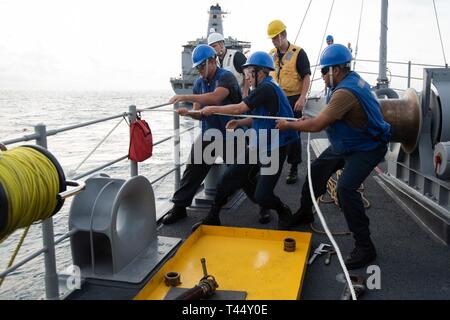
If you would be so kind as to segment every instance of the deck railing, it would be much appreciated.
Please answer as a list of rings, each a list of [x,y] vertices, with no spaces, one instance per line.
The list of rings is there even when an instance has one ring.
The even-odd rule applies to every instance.
[[[415,63],[411,61],[404,62],[398,61],[388,61],[388,69],[390,69],[389,66],[407,66],[407,71],[403,74],[389,74],[390,78],[402,79],[406,79],[406,84],[405,88],[411,88],[411,81],[414,80],[419,81],[423,81],[423,76],[417,77],[419,76],[413,76],[413,67],[426,67],[443,68],[447,68],[448,66],[443,65],[429,64]],[[377,76],[380,74],[374,70],[373,72],[366,70],[360,70],[356,67],[355,71],[361,74],[372,75]],[[356,62],[371,63],[378,64],[379,62],[378,60],[364,59],[356,59],[352,61],[352,63]],[[315,82],[323,79],[321,76],[311,80]],[[397,91],[405,91],[405,89],[397,88],[391,88]],[[312,65],[311,68],[320,67],[317,65]]]
[[[14,271],[43,254],[44,254],[45,270],[45,282],[46,298],[50,300],[59,299],[59,281],[56,266],[55,246],[68,238],[77,232],[77,230],[71,230],[56,240],[54,238],[54,232],[53,217],[42,222],[42,228],[43,248],[32,253],[6,270],[0,273],[0,279],[5,278]],[[56,134],[77,129],[112,120],[124,117],[128,117],[129,121],[132,122],[136,120],[138,112],[144,112],[158,109],[173,104],[162,104],[139,110],[134,106],[130,106],[128,112],[61,128],[48,130],[44,124],[39,124],[35,126],[35,133],[23,136],[19,138],[3,141],[3,145],[8,145],[35,140],[36,144],[47,149],[47,138]],[[161,180],[170,174],[175,173],[175,189],[179,186],[181,174],[180,147],[181,136],[195,128],[194,126],[180,132],[180,116],[175,112],[173,112],[173,135],[164,138],[154,143],[153,146],[157,146],[173,139],[174,161],[174,167],[156,178],[151,183],[153,184]],[[128,154],[120,157],[74,177],[75,180],[79,180],[102,170],[124,160],[128,159]],[[130,161],[130,175],[134,176],[138,175],[138,164],[134,161]]]

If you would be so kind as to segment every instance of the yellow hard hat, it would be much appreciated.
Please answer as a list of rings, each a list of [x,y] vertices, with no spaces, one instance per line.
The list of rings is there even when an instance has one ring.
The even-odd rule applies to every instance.
[[[287,29],[284,23],[280,20],[275,20],[271,22],[268,27],[268,35],[271,39],[275,37]]]

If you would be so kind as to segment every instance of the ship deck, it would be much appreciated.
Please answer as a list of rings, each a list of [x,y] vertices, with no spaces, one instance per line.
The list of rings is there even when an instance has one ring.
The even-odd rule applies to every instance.
[[[394,200],[395,194],[389,192],[375,170],[365,182],[365,196],[372,205],[367,211],[371,224],[372,238],[377,249],[378,256],[373,265],[380,266],[381,288],[366,291],[361,298],[366,300],[417,299],[450,299],[450,248],[428,232],[408,214],[398,202]],[[345,285],[339,279],[342,272],[337,257],[333,255],[330,265],[324,265],[324,257],[320,257],[311,265],[307,266],[300,298],[307,300],[339,300]],[[272,218],[270,223],[263,225],[258,222],[258,207],[243,196],[241,201],[231,209],[223,210],[221,214],[222,225],[226,226],[265,229],[276,229],[277,220],[276,213],[272,211]],[[145,284],[147,280],[138,286],[110,286],[105,284],[88,282],[83,285],[82,289],[70,295],[68,299],[132,299]],[[303,136],[303,162],[299,168],[299,181],[293,185],[287,185],[285,181],[289,168],[286,163],[275,192],[295,211],[299,208],[300,192],[307,170],[306,161],[306,136]],[[189,208],[188,217],[171,226],[159,225],[157,235],[187,239],[191,233],[191,226],[200,220],[206,214],[205,210]],[[322,211],[332,232],[348,231],[343,215],[334,204],[321,204]],[[312,233],[311,252],[321,243],[330,243],[326,235],[315,232],[308,226],[299,226],[292,230]],[[353,238],[349,235],[334,237],[345,257],[353,247]],[[350,273],[366,277],[372,276],[366,269],[351,270]],[[318,218],[316,218],[315,229],[322,229]],[[314,134],[311,139],[323,137],[323,134]],[[379,165],[382,172],[384,163]]]

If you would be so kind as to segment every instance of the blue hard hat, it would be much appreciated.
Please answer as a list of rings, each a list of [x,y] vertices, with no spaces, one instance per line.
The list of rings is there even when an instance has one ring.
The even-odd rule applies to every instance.
[[[200,65],[204,62],[210,58],[211,58],[215,57],[216,53],[214,49],[211,47],[205,44],[199,44],[193,51],[192,58],[193,66],[194,68]]]
[[[252,66],[255,66],[265,68],[272,70],[275,70],[274,65],[274,63],[272,58],[268,53],[261,51],[257,51],[251,55],[247,61],[242,67],[244,68]]]
[[[320,67],[322,68],[330,66],[334,66],[343,64],[350,63],[353,57],[351,53],[347,47],[341,44],[332,44],[325,49],[322,53],[320,60]]]
[[[328,35],[326,38],[327,43],[329,41],[334,41],[334,39],[332,35]]]

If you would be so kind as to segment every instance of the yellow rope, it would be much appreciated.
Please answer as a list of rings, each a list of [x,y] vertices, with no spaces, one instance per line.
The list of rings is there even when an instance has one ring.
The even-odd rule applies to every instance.
[[[11,257],[6,269],[10,268],[13,264],[22,245],[30,228],[30,226],[29,226],[27,227],[26,227],[16,247],[12,256]],[[6,276],[2,278],[0,278],[0,287],[1,287],[4,281]]]
[[[57,205],[57,195],[59,191],[59,178],[58,173],[53,163],[42,153],[34,149],[27,147],[20,147],[0,153],[0,182],[6,195],[8,205],[7,220],[6,227],[0,231],[0,243],[9,235],[17,229],[29,226],[35,222],[44,220],[50,217]]]
[[[327,200],[325,199],[325,195],[320,196],[317,202],[321,202],[325,204],[329,204],[333,203],[339,207],[339,204],[337,194],[337,184],[340,177],[342,173],[342,170],[338,170],[336,173],[336,179],[332,177],[328,180],[327,185],[327,193],[331,199]],[[362,183],[358,191],[360,193],[366,209],[370,208],[371,205],[368,199],[364,195],[364,186]],[[316,233],[321,234],[325,234],[325,232],[316,228],[313,222],[310,226],[312,230]],[[331,234],[338,236],[344,236],[352,234],[347,231],[342,232],[334,232]]]
[[[325,200],[324,195],[319,198],[320,202],[325,203],[335,203],[338,207],[339,205],[337,194],[337,184],[339,179],[342,174],[342,170],[338,170],[336,173],[336,180],[332,177],[328,180],[327,185],[327,193],[330,197],[332,199],[328,200]],[[364,186],[362,183],[360,187],[358,190],[360,193],[366,209],[370,208],[371,204],[368,199],[364,196]]]

